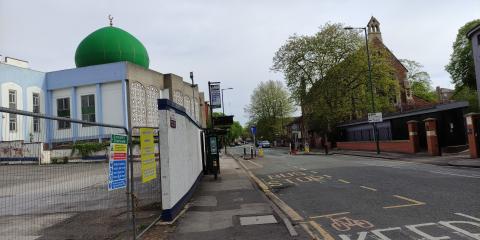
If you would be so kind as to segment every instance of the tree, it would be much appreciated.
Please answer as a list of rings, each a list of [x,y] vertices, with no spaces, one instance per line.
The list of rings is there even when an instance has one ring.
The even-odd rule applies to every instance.
[[[288,87],[292,93],[292,96],[299,104],[305,96],[309,88],[319,81],[323,79],[330,68],[341,62],[348,56],[357,50],[362,43],[362,39],[356,32],[344,30],[342,24],[332,24],[328,23],[320,27],[320,31],[312,36],[301,36],[293,35],[287,41],[274,55],[272,70],[283,73]]]
[[[306,97],[310,107],[309,112],[310,125],[318,131],[326,133],[330,133],[333,129],[334,125],[339,122],[365,117],[367,113],[372,111],[371,106],[371,94],[369,85],[368,70],[368,63],[365,48],[361,47],[354,53],[349,56],[342,62],[332,67],[327,73],[323,80],[316,82]],[[385,49],[377,49],[370,45],[371,50],[372,76],[372,80],[374,91],[376,110],[383,112],[388,112],[393,110],[393,102],[399,90],[399,86],[397,81],[391,77],[394,73],[394,69],[391,64],[388,53]]]
[[[250,98],[250,102],[245,109],[245,111],[249,116],[251,125],[257,125],[257,135],[266,139],[272,140],[276,135],[280,135],[282,131],[282,119],[291,115],[295,109],[288,92],[280,81],[269,80],[269,81],[260,83],[253,92]]]
[[[428,101],[433,102],[437,100],[437,95],[434,89],[433,89],[429,74],[423,70],[423,65],[415,61],[406,59],[400,59],[401,62],[405,67],[408,71],[407,74],[407,79],[409,82],[411,90],[414,95],[424,99]]]
[[[453,52],[451,55],[449,64],[445,66],[446,71],[450,73],[452,80],[456,87],[466,86],[472,89],[476,89],[476,82],[474,64],[472,49],[472,45],[470,41],[466,36],[467,32],[480,23],[480,19],[476,19],[467,23],[459,29],[455,42],[453,44]]]
[[[241,136],[243,132],[243,128],[242,127],[238,121],[234,121],[232,125],[230,127],[226,138],[228,143],[231,143],[237,139]]]

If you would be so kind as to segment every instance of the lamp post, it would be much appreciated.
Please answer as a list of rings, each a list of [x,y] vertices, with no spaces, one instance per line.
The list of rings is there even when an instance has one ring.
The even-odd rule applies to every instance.
[[[190,72],[190,77],[192,84],[191,83],[192,91],[192,98],[193,104],[192,102],[193,108],[193,118],[194,118],[196,122],[197,120],[196,114],[195,97],[195,88],[193,72]]]
[[[372,78],[371,62],[369,48],[368,39],[367,28],[365,27],[345,27],[344,30],[349,30],[360,29],[364,31],[366,48],[368,63],[368,77],[371,96],[371,105],[373,113],[375,113],[376,112],[374,96],[374,92]],[[378,155],[380,152],[378,134],[377,128],[375,122],[373,122],[373,131],[374,139],[376,143],[376,149]]]
[[[224,88],[226,89],[221,89],[221,93],[222,107],[222,111],[223,115],[225,115],[224,108],[223,93],[224,90],[231,90],[234,88]]]

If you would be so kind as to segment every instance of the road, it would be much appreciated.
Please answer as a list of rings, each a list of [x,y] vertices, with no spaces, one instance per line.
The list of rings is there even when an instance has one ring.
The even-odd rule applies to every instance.
[[[245,166],[271,189],[273,193],[292,209],[291,215],[298,214],[302,217],[295,223],[307,226],[311,234],[327,240],[335,239],[348,240],[379,239],[383,240],[396,239],[421,239],[430,240],[453,239],[480,239],[480,169],[473,169],[439,166],[410,162],[340,155],[288,155],[287,150],[265,149],[265,157],[252,160],[242,160]],[[229,150],[238,155],[243,154],[243,147],[237,147]]]

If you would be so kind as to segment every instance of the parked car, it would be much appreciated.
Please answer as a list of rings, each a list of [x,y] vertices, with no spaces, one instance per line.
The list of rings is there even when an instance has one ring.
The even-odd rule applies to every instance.
[[[270,148],[270,142],[266,140],[264,141],[258,141],[257,146],[259,147],[266,148]]]

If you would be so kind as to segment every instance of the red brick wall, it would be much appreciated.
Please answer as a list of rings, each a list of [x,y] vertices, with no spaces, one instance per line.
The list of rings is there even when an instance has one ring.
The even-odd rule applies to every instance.
[[[408,140],[396,140],[394,141],[380,141],[379,146],[380,144],[380,151],[387,152],[410,153],[415,153],[414,151],[413,144]],[[354,141],[350,142],[337,142],[337,149],[352,150],[376,151],[376,143],[373,141]]]

